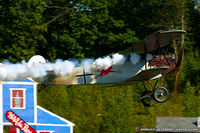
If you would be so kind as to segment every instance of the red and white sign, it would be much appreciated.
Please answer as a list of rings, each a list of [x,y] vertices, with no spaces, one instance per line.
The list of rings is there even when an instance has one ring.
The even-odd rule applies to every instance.
[[[24,133],[37,133],[35,130],[24,121],[12,111],[7,111],[6,113],[6,117],[11,123],[17,127]]]

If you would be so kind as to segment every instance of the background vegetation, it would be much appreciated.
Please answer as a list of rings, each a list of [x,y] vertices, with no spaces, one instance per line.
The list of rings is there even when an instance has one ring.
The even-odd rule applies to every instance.
[[[143,88],[141,84],[137,84],[132,86],[118,87],[96,86],[39,86],[43,90],[38,92],[38,103],[43,107],[71,121],[76,125],[74,129],[75,133],[84,132],[90,133],[101,132],[122,132],[127,133],[135,131],[136,127],[155,127],[155,122],[156,116],[191,116],[195,117],[200,116],[200,88],[200,61],[200,45],[200,18],[198,1],[190,0],[93,0],[0,0],[0,61],[8,60],[13,62],[28,61],[30,57],[36,54],[40,54],[50,61],[53,61],[58,58],[63,59],[75,58],[79,60],[86,58],[94,58],[116,52],[135,44],[148,35],[158,30],[162,30],[179,29],[183,28],[182,21],[184,19],[184,28],[187,32],[185,39],[185,51],[184,58],[179,75],[177,92],[174,91],[174,85],[175,73],[167,77],[164,84],[169,90],[171,95],[168,101],[162,104],[157,104],[150,108],[144,107],[139,100]]]

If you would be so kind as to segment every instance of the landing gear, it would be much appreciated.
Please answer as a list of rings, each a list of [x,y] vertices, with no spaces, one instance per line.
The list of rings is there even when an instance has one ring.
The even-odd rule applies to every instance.
[[[167,89],[166,88],[161,86],[156,88],[155,87],[157,83],[157,80],[154,86],[152,86],[152,85],[148,80],[148,84],[149,83],[153,90],[151,91],[147,91],[145,84],[143,82],[143,85],[146,91],[142,93],[141,97],[140,98],[141,101],[144,106],[149,107],[153,106],[156,102],[161,103],[163,103],[167,101],[169,97],[169,93]]]
[[[140,99],[143,105],[147,106],[145,107],[150,107],[154,105],[156,102],[154,99],[153,94],[153,92],[151,91],[147,91],[143,92],[143,93]]]
[[[167,101],[169,97],[169,93],[167,89],[164,87],[158,87],[154,90],[153,94],[155,101],[159,103],[163,103]]]

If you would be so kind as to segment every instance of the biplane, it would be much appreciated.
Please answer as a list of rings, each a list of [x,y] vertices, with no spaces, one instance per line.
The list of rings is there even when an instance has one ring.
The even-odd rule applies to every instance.
[[[177,59],[175,58],[174,49],[171,45],[175,40],[180,39],[183,34],[186,33],[184,30],[174,30],[164,31],[160,30],[150,35],[140,42],[125,50],[118,53],[124,56],[125,60],[123,64],[117,65],[112,65],[106,68],[99,68],[95,64],[91,64],[89,72],[84,66],[79,66],[75,67],[71,73],[64,76],[55,75],[53,71],[49,71],[48,73],[42,81],[37,79],[34,79],[40,83],[48,85],[75,85],[82,84],[86,85],[93,84],[102,84],[125,85],[131,85],[137,81],[142,82],[145,90],[141,96],[140,99],[144,105],[149,107],[153,105],[157,102],[159,103],[163,103],[167,101],[169,97],[169,93],[167,89],[163,86],[163,80],[165,76],[171,73],[180,69],[183,54],[184,46],[182,46],[178,55]],[[141,58],[137,63],[133,64],[131,61],[131,53],[139,54]],[[149,84],[151,87],[151,91],[148,90],[145,84]],[[151,54],[151,58],[149,59],[146,58],[147,54]],[[161,82],[158,86],[158,79],[161,78]],[[149,81],[154,80],[154,85]]]

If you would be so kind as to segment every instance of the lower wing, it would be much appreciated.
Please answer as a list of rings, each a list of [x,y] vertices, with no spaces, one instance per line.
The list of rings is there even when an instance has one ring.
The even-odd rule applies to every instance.
[[[160,74],[162,74],[166,69],[167,71],[168,67],[156,67],[158,68],[153,68],[140,71],[140,72],[128,80],[129,81],[145,81],[153,79],[155,79],[155,77],[156,77]]]

